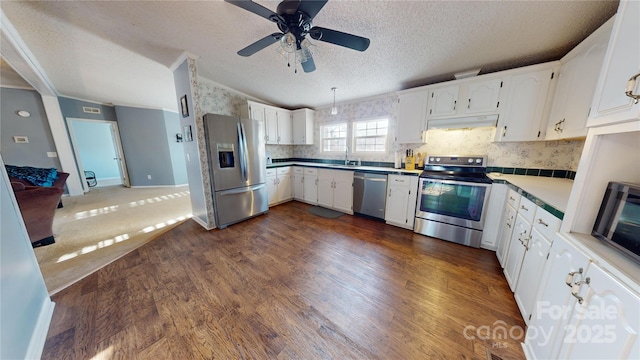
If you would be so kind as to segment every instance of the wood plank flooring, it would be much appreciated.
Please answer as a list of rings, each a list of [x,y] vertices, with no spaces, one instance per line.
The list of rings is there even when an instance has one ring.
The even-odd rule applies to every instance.
[[[440,359],[487,359],[487,350],[505,359],[524,358],[518,339],[490,336],[505,329],[519,336],[525,325],[493,252],[471,248],[431,238],[365,218],[344,215],[337,219],[325,219],[308,213],[309,204],[290,202],[270,209],[269,213],[223,230],[206,231],[192,221],[188,221],[52,297],[56,305],[42,359]]]

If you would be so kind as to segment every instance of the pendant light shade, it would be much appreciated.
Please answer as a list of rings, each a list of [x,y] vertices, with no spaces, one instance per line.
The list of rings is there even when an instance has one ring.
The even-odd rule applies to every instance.
[[[337,115],[338,111],[337,110],[336,103],[336,99],[335,97],[337,88],[336,87],[332,87],[331,89],[333,92],[334,99],[333,100],[333,106],[331,109],[331,115]]]

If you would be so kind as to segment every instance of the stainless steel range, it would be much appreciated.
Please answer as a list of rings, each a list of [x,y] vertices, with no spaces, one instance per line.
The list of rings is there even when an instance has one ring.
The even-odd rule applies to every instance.
[[[452,156],[429,156],[420,177],[418,199],[414,231],[421,234],[477,248],[480,246],[485,218],[485,210],[489,197],[492,182],[486,175],[486,156]]]

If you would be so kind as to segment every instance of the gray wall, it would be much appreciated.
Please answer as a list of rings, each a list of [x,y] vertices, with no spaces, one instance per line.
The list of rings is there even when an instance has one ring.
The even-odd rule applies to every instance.
[[[0,158],[0,224],[0,246],[1,250],[0,255],[0,313],[2,317],[0,328],[0,359],[24,359],[28,356],[29,347],[38,325],[43,325],[44,317],[51,314],[41,310],[50,303],[49,296],[29,239],[13,196],[4,167],[4,164]]]
[[[6,164],[12,165],[62,169],[58,157],[47,157],[47,152],[57,152],[41,97],[35,90],[0,88],[0,152]],[[12,136],[27,136],[30,143],[15,143]],[[25,110],[32,114],[29,118],[24,118],[17,115],[18,110]]]
[[[132,186],[168,186],[177,185],[174,174],[174,167],[172,161],[172,149],[170,149],[170,142],[175,142],[175,128],[172,132],[173,136],[169,137],[165,121],[165,112],[161,110],[145,109],[122,106],[115,106],[123,150],[125,154],[130,181]],[[152,179],[147,179],[149,174]]]
[[[182,142],[177,142],[176,137],[177,133],[183,135],[183,129],[180,123],[179,115],[175,112],[163,111],[166,131],[167,135],[171,161],[174,177],[174,184],[188,184],[184,147]]]
[[[65,118],[71,117],[74,118],[100,120],[109,120],[116,121],[117,119],[116,113],[114,107],[81,100],[62,97],[58,98],[62,113]],[[87,113],[83,111],[83,107],[101,108],[101,114],[97,114]]]

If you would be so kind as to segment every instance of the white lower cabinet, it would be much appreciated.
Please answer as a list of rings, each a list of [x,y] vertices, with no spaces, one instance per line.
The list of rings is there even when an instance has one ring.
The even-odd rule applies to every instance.
[[[500,235],[501,239],[497,245],[496,254],[500,264],[504,268],[506,265],[507,256],[511,238],[515,224],[516,217],[521,195],[510,188],[507,193],[506,204],[504,212],[504,217],[502,225],[503,229]]]
[[[415,210],[417,198],[418,176],[396,175],[388,175],[387,197],[385,211],[385,222],[389,224],[413,230],[415,215]]]
[[[314,205],[318,205],[318,169],[312,168],[304,168],[303,181],[303,201]]]
[[[530,324],[531,315],[536,297],[541,273],[543,272],[545,263],[551,245],[550,241],[541,235],[536,229],[532,229],[531,233],[531,237],[526,248],[514,295],[515,300],[526,324]]]
[[[492,184],[488,202],[486,207],[483,211],[485,212],[485,220],[480,247],[496,251],[501,239],[501,235],[503,228],[504,210],[508,189],[506,184]]]
[[[555,234],[536,303],[526,334],[523,348],[528,359],[637,359],[640,352],[640,297],[636,285],[633,289],[620,281],[606,269],[613,265],[606,263],[597,263],[567,240],[560,234]]]
[[[291,167],[287,166],[287,167],[267,169],[266,176],[266,181],[269,204],[270,206],[291,200],[293,196],[292,193]]]
[[[516,217],[515,223],[508,250],[506,262],[504,269],[505,277],[511,290],[515,291],[522,264],[526,250],[526,247],[530,238],[531,228],[531,224],[520,213]]]
[[[353,214],[353,171],[334,170],[324,169],[318,169],[317,181],[317,199],[318,205],[350,214]]]

